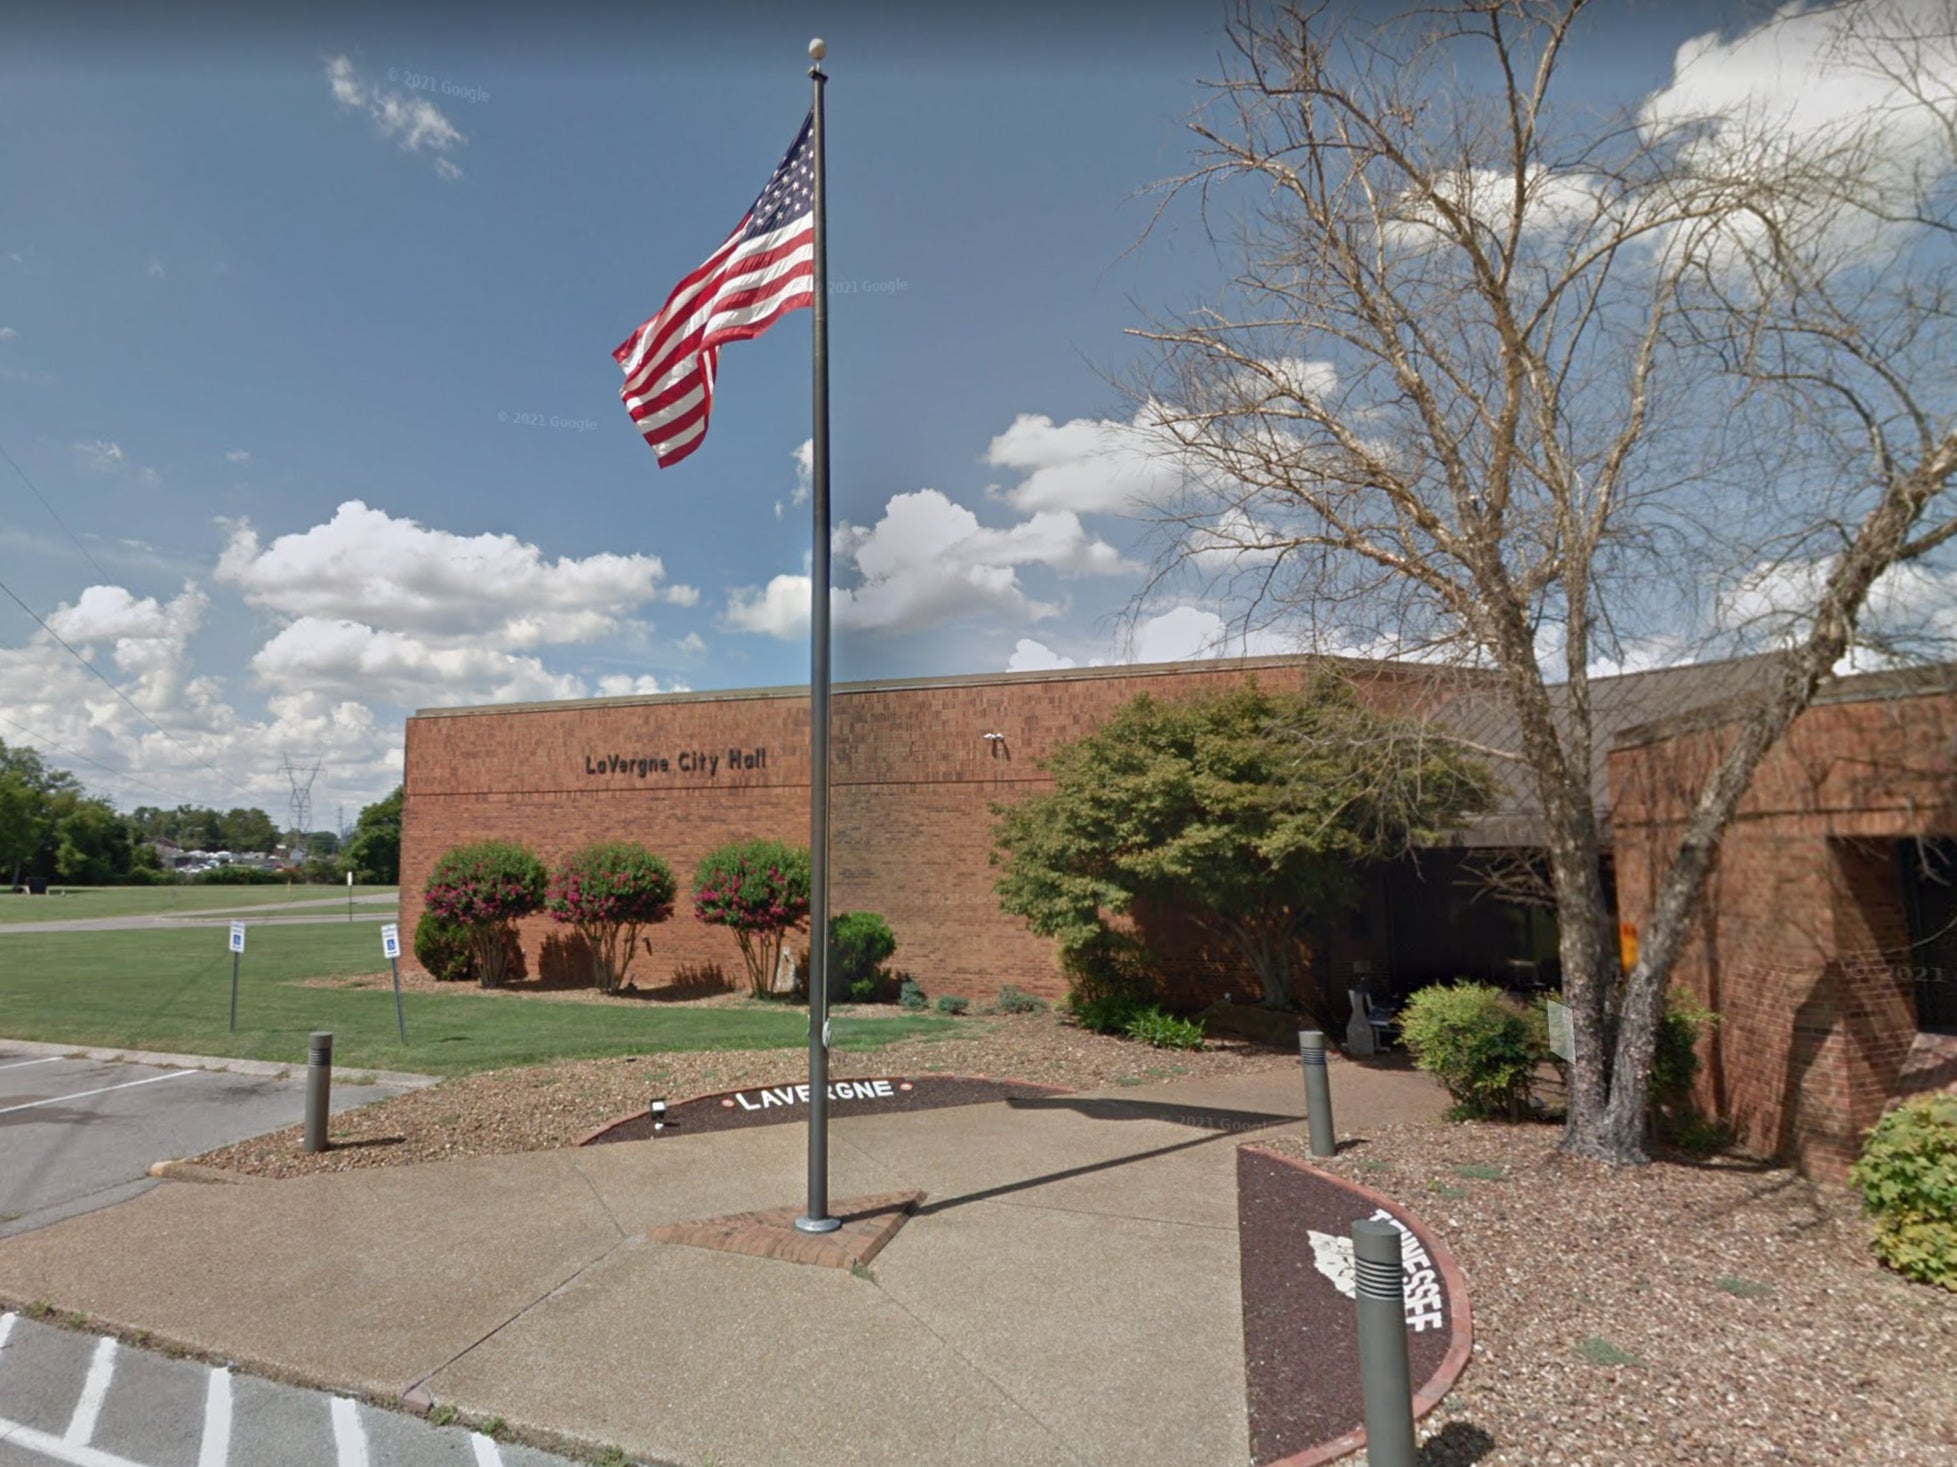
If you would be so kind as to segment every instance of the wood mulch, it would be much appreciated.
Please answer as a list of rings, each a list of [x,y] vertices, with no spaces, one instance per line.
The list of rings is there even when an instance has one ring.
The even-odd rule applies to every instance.
[[[806,1055],[799,1049],[753,1050],[658,1052],[476,1073],[339,1114],[331,1122],[332,1150],[312,1156],[303,1152],[303,1127],[290,1127],[204,1154],[196,1162],[267,1178],[571,1146],[598,1127],[663,1097],[671,1101],[751,1086],[793,1084],[806,1079]],[[1076,1090],[1149,1085],[1297,1065],[1296,1055],[1232,1037],[1210,1040],[1201,1051],[1162,1050],[1081,1030],[1056,1013],[964,1017],[947,1037],[906,1040],[879,1048],[831,1051],[831,1078],[953,1074],[1018,1080]],[[730,996],[692,1002],[745,1003]]]

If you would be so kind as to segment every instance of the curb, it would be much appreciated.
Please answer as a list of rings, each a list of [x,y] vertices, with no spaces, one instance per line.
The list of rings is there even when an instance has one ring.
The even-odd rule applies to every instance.
[[[162,1179],[186,1182],[243,1185],[260,1183],[266,1179],[251,1174],[235,1173],[224,1169],[184,1160],[166,1159],[153,1163],[147,1170],[147,1175]]]
[[[1450,1344],[1440,1363],[1426,1381],[1415,1388],[1412,1399],[1413,1415],[1416,1422],[1438,1406],[1466,1368],[1472,1354],[1473,1338],[1472,1313],[1464,1277],[1451,1251],[1429,1227],[1400,1202],[1370,1188],[1316,1167],[1298,1158],[1255,1143],[1245,1143],[1238,1149],[1251,1151],[1313,1175],[1338,1188],[1354,1193],[1397,1216],[1427,1249],[1447,1288],[1450,1320]],[[1367,1434],[1362,1427],[1262,1466],[1267,1467],[1322,1467],[1363,1448]]]
[[[194,1069],[269,1077],[302,1075],[307,1063],[303,1057],[291,1063],[122,1049],[103,1048],[20,1040],[0,1036],[0,1044],[32,1054],[69,1058],[83,1058],[101,1062],[132,1063],[182,1069]],[[372,1083],[392,1085],[407,1089],[423,1089],[442,1083],[439,1076],[336,1065],[335,1085]],[[348,1075],[367,1077],[360,1082],[347,1079]]]

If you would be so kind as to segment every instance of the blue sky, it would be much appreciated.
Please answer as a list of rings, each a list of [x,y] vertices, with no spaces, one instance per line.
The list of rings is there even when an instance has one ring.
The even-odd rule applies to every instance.
[[[838,539],[837,677],[905,676],[1212,653],[1228,608],[1175,598],[1133,609],[1153,547],[1129,492],[1152,471],[1119,436],[1131,411],[1112,382],[1133,360],[1124,329],[1215,293],[1225,270],[1192,212],[1179,207],[1136,249],[1153,202],[1138,193],[1186,164],[1198,78],[1217,74],[1222,10],[1185,6],[990,6],[927,22],[898,7],[731,7],[682,23],[649,6],[558,10],[493,5],[402,20],[377,9],[80,9],[12,28],[0,81],[0,443],[26,477],[0,462],[0,579],[123,692],[88,674],[12,601],[0,598],[0,740],[33,744],[117,803],[285,804],[284,757],[321,761],[315,825],[351,814],[397,781],[403,716],[416,706],[805,682],[807,517],[795,457],[808,435],[808,313],[723,353],[713,427],[700,452],[662,472],[622,411],[611,350],[730,229],[792,137],[809,102],[804,45],[818,28],[829,41],[833,493]],[[1591,25],[1575,64],[1600,97],[1632,101],[1670,82],[1676,48],[1732,12],[1682,3],[1612,6]]]

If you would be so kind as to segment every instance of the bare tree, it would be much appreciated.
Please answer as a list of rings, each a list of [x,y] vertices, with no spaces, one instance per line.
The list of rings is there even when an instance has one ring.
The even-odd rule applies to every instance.
[[[1383,25],[1323,8],[1244,9],[1230,26],[1231,68],[1193,125],[1203,147],[1171,195],[1195,194],[1238,271],[1218,305],[1140,331],[1156,347],[1137,391],[1190,470],[1184,498],[1165,509],[1164,579],[1194,574],[1255,618],[1285,619],[1324,651],[1393,650],[1492,667],[1519,732],[1519,755],[1542,812],[1575,1044],[1566,1148],[1616,1162],[1640,1161],[1648,1078],[1665,987],[1692,929],[1712,859],[1756,766],[1853,646],[1878,579],[1957,537],[1942,491],[1957,469],[1952,363],[1950,161],[1957,148],[1952,0],[1874,0],[1828,13],[1829,64],[1866,80],[1882,107],[1812,127],[1744,105],[1695,114],[1657,100],[1613,116],[1571,88],[1565,49],[1580,32],[1583,0],[1446,0]],[[1667,862],[1632,972],[1622,973],[1600,873],[1600,814],[1593,792],[1593,667],[1656,647],[1676,660],[1740,645],[1777,650],[1767,692],[1746,702]],[[1915,144],[1898,160],[1899,118]]]

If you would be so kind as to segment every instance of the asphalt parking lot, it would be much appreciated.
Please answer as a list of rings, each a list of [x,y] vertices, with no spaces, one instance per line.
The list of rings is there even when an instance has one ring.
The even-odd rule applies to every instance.
[[[186,1157],[303,1120],[304,1065],[294,1066],[287,1077],[208,1068],[71,1058],[0,1039],[0,1237],[23,1232],[131,1197],[157,1184],[146,1172],[155,1161]],[[336,1075],[330,1099],[335,1113],[399,1093],[405,1086],[385,1083],[353,1085]]]
[[[85,1333],[51,1327],[10,1313],[0,1313],[0,1467],[284,1467],[572,1467],[566,1460],[456,1426],[438,1426],[402,1413],[379,1410],[350,1399],[261,1380],[220,1365],[177,1359]]]

